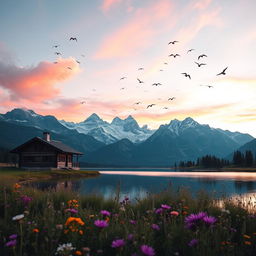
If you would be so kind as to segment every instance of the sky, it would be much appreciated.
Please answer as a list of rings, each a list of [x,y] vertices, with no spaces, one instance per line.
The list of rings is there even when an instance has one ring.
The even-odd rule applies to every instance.
[[[60,119],[77,122],[83,121],[93,113],[97,113],[103,120],[110,121],[115,117],[125,118],[129,115],[133,116],[141,126],[146,124],[154,129],[174,119],[182,120],[187,117],[191,117],[200,123],[209,125],[213,127],[248,133],[256,137],[256,28],[256,0],[81,0],[9,0],[0,2],[0,114],[16,108],[29,108],[42,115],[53,115]],[[216,75],[226,68],[226,75]],[[198,56],[203,54],[208,55],[198,60]],[[199,67],[195,62],[207,64]],[[191,78],[185,77],[183,73],[188,73]],[[175,58],[171,54],[180,54]],[[71,36],[78,40],[70,40]],[[177,40],[175,44],[168,43]]]

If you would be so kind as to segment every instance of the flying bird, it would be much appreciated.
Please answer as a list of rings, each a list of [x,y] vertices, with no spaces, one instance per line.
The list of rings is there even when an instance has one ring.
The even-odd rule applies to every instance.
[[[188,53],[194,51],[196,49],[190,49],[186,52]]]
[[[170,41],[168,44],[168,45],[177,43],[179,41],[173,40],[175,41]]]
[[[147,106],[147,108],[152,107],[157,104],[151,104]]]
[[[73,69],[70,67],[66,67],[71,70]]]
[[[159,71],[161,72],[165,70],[161,69]]]
[[[160,83],[153,83],[152,86],[159,86],[163,84]]]
[[[209,88],[213,88],[213,86],[209,85],[199,85],[201,86],[205,86]]]
[[[70,37],[69,41],[72,40],[77,42],[77,38],[75,37]]]
[[[138,68],[138,70],[144,70],[144,68]]]
[[[169,57],[174,57],[175,58],[181,55],[177,54],[170,54]]]
[[[133,104],[138,105],[142,103],[140,102],[137,102]]]
[[[57,64],[59,63],[56,61],[52,63]]]
[[[203,54],[198,56],[198,61],[200,58],[207,57],[207,55]]]
[[[127,78],[128,77],[121,77],[120,80],[123,80]]]
[[[169,101],[171,100],[171,101],[175,99],[175,97],[170,97],[172,98],[168,98],[168,102]]]
[[[83,54],[80,55],[83,57],[85,57],[85,55]]]
[[[80,64],[80,61],[76,60],[77,63]]]
[[[123,87],[119,90],[124,90],[126,88]]]
[[[199,67],[203,66],[201,65],[206,65],[206,63],[201,63],[195,62],[198,66]]]
[[[81,101],[80,104],[85,104],[87,102],[85,101]]]
[[[55,52],[56,55],[63,55],[59,52]]]
[[[145,83],[143,81],[138,78],[137,77],[137,81],[140,83]]]
[[[183,74],[186,78],[187,76],[190,80],[191,78],[192,77],[188,74],[184,72],[185,73],[180,73]]]
[[[166,65],[168,65],[168,63],[166,62],[163,63]]]
[[[59,45],[56,45],[52,46],[52,48],[56,48],[60,46]]]
[[[217,74],[217,76],[220,75],[226,75],[226,73],[225,73],[228,67],[226,67],[223,71]]]
[[[168,107],[164,107],[163,109],[168,109]]]

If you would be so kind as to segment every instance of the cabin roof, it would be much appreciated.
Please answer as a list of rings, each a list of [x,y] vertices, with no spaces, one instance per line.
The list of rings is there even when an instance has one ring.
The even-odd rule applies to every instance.
[[[21,149],[30,143],[33,143],[33,141],[38,141],[42,143],[45,143],[53,147],[58,151],[64,153],[70,153],[78,155],[83,155],[83,153],[75,150],[72,148],[66,145],[60,141],[57,141],[53,140],[47,141],[39,137],[35,137],[15,148],[10,151],[12,153],[17,153],[23,150]]]

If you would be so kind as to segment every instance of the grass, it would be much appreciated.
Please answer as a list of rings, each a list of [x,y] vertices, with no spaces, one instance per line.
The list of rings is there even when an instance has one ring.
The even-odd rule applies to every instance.
[[[0,185],[9,184],[11,184],[17,182],[24,182],[35,181],[45,179],[43,180],[52,179],[59,179],[63,178],[68,179],[72,179],[86,177],[93,177],[99,175],[100,175],[98,171],[94,171],[68,170],[35,170],[25,170],[11,167],[5,168],[1,167],[3,168],[0,168]]]
[[[255,255],[256,247],[256,226],[255,215],[250,212],[247,207],[227,199],[221,200],[222,208],[219,207],[220,202],[210,198],[205,192],[199,192],[196,198],[192,197],[190,192],[185,190],[174,191],[170,189],[158,194],[150,194],[145,198],[132,203],[128,198],[120,198],[118,194],[114,195],[112,199],[105,199],[101,196],[95,195],[82,196],[72,191],[41,191],[16,184],[0,188],[0,255],[37,255],[41,256],[48,255],[159,255],[190,255],[194,256],[239,255]],[[208,226],[201,218],[192,229],[186,228],[185,221],[189,215],[204,212],[209,216],[216,218],[216,222]],[[123,246],[113,249],[112,242],[118,239],[122,239]],[[95,225],[95,220],[102,220],[108,227],[100,228]],[[148,249],[147,253],[141,249],[142,245],[151,246],[152,250]],[[12,220],[13,217],[20,214],[25,214],[20,220]],[[103,215],[100,210],[106,210],[110,212],[110,216]],[[199,242],[192,246],[188,245],[192,239]],[[17,234],[17,238],[12,240],[8,237],[13,234]],[[14,241],[15,246],[7,246],[7,242]],[[63,244],[71,243],[74,250],[67,244],[65,250]],[[256,199],[252,197],[247,206]],[[152,224],[158,225],[153,229]]]

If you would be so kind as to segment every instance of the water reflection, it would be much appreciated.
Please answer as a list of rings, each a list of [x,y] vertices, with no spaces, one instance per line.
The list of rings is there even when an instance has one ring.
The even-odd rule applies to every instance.
[[[119,193],[121,197],[128,196],[132,199],[145,197],[149,193],[158,193],[170,187],[174,190],[185,188],[189,189],[194,196],[199,190],[204,190],[216,197],[224,196],[230,196],[252,192],[256,191],[256,174],[252,173],[238,173],[230,172],[226,173],[218,172],[180,172],[146,171],[101,171],[101,175],[95,178],[76,180],[70,180],[65,182],[61,181],[52,181],[32,183],[33,186],[43,190],[51,188],[50,189],[60,190],[65,189],[77,191],[81,194],[89,194],[94,193],[99,194],[106,198],[113,198]]]

